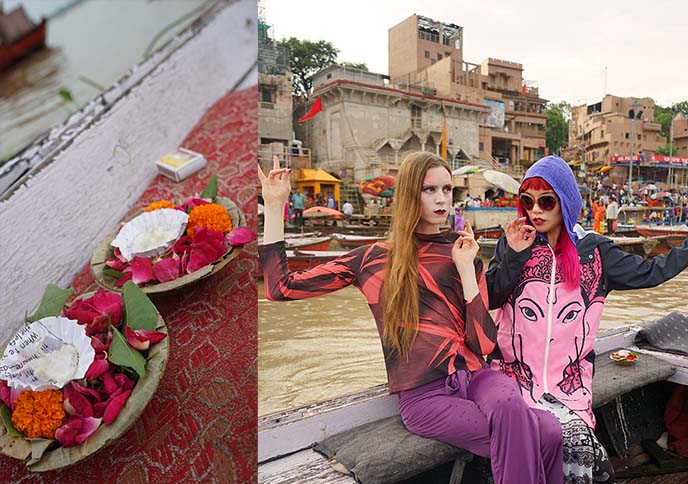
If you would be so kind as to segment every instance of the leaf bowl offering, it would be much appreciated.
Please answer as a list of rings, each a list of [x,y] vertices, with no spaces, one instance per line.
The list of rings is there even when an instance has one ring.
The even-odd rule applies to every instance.
[[[91,269],[98,285],[106,289],[118,292],[126,281],[131,280],[147,294],[160,294],[174,291],[210,276],[220,270],[238,255],[244,244],[255,239],[255,235],[247,228],[244,215],[235,203],[228,198],[217,196],[217,181],[214,176],[200,198],[192,197],[179,205],[163,200],[153,203],[142,213],[123,226],[112,231],[95,250],[91,260]],[[171,240],[166,236],[183,226],[186,228]],[[155,212],[169,212],[163,217],[154,217]],[[155,227],[154,220],[160,220],[161,228]],[[180,217],[174,217],[175,211]],[[181,220],[186,215],[187,221]],[[136,248],[145,250],[138,252]]]
[[[3,350],[0,386],[0,414],[3,424],[0,428],[0,453],[25,461],[28,470],[42,472],[70,466],[92,455],[119,437],[138,419],[155,392],[164,372],[169,352],[169,345],[165,323],[147,296],[130,281],[124,286],[122,295],[100,291],[82,296],[69,305],[65,305],[72,292],[49,284],[38,311],[27,319],[30,324],[21,329]],[[74,379],[55,379],[53,375],[72,375]],[[55,323],[65,326],[59,331],[53,331]],[[89,366],[85,373],[82,367],[85,363]],[[35,364],[42,359],[46,364]]]
[[[616,363],[623,366],[629,366],[633,364],[639,357],[638,353],[634,351],[628,350],[619,350],[610,354],[610,358]]]

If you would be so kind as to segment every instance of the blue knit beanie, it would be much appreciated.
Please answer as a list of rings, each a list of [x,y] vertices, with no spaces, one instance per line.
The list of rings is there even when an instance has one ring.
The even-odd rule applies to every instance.
[[[575,177],[571,169],[562,158],[552,155],[540,159],[528,169],[521,183],[530,178],[538,177],[544,179],[552,188],[559,198],[561,207],[564,225],[574,245],[577,245],[578,237],[574,230],[574,226],[576,225],[583,205],[583,201],[579,191]]]

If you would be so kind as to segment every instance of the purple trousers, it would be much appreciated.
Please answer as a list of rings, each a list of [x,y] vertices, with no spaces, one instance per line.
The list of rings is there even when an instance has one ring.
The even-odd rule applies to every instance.
[[[400,414],[407,429],[414,434],[443,441],[481,456],[490,458],[495,484],[546,484],[563,483],[563,450],[561,425],[556,417],[547,411],[529,408],[523,399],[515,383],[508,377],[487,367],[472,373],[466,370],[461,370],[443,380],[437,380],[410,390],[399,392]]]

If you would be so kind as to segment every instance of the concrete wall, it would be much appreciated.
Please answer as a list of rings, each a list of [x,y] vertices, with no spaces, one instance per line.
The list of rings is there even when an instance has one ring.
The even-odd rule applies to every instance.
[[[258,82],[260,87],[267,87],[274,88],[276,92],[276,98],[274,103],[259,102],[258,119],[259,137],[274,140],[283,140],[286,145],[292,138],[293,124],[292,114],[291,75],[281,75],[259,74]]]
[[[80,128],[60,151],[43,160],[42,169],[23,182],[17,189],[0,201],[3,229],[0,234],[3,262],[0,267],[0,340],[7,341],[21,325],[24,314],[35,309],[47,284],[52,282],[66,288],[90,260],[93,250],[135,202],[157,173],[154,161],[179,145],[200,118],[221,96],[234,87],[243,88],[257,84],[255,65],[257,59],[256,32],[257,15],[255,1],[239,0],[225,7],[218,7],[203,28],[196,24],[181,34],[183,41],[168,43],[115,85],[106,95],[116,99],[107,109],[82,118]],[[123,85],[130,86],[117,98]]]

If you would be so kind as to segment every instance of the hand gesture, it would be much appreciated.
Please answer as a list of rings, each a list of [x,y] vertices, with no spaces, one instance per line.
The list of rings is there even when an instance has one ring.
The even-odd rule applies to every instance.
[[[521,217],[515,219],[508,223],[505,229],[505,233],[508,245],[516,252],[520,252],[526,249],[532,245],[535,239],[536,234],[536,230],[533,226],[526,224],[527,217]]]
[[[291,189],[289,177],[289,168],[280,168],[280,163],[279,158],[276,154],[273,158],[273,168],[266,177],[259,165],[258,167],[258,176],[260,180],[262,188],[262,196],[266,206],[274,204],[282,208],[288,200]]]
[[[470,267],[471,271],[473,271],[473,262],[479,250],[479,245],[476,240],[469,221],[466,221],[465,228],[463,231],[457,231],[459,238],[456,239],[452,248],[452,259],[457,267],[457,269]]]

